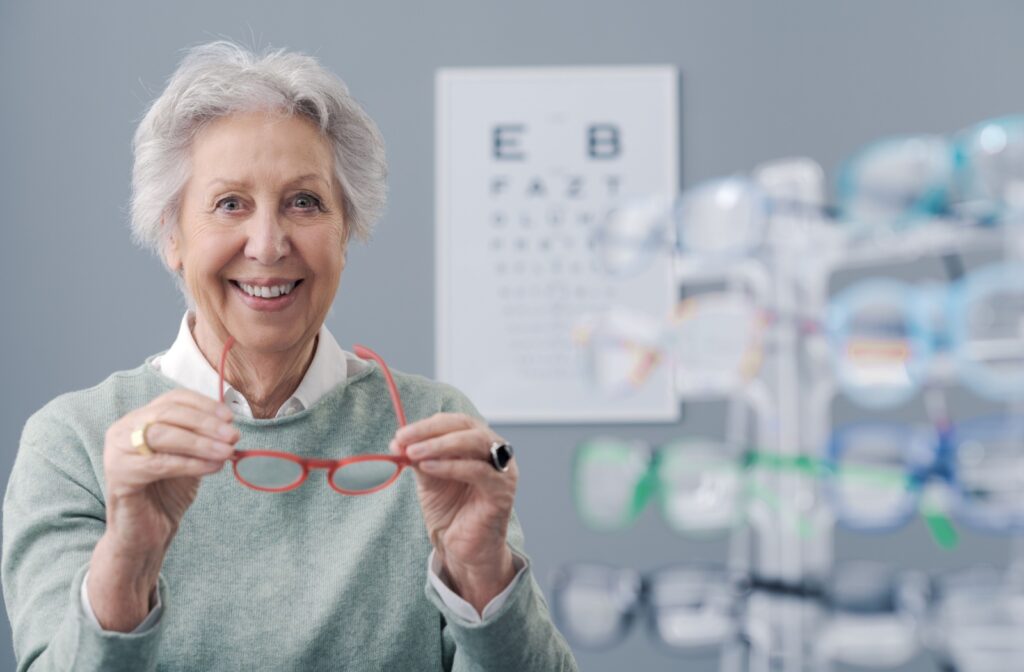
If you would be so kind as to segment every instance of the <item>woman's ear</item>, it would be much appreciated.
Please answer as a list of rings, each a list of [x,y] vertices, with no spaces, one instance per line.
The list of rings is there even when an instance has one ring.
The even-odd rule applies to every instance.
[[[182,262],[178,231],[172,230],[166,234],[163,250],[164,261],[171,270],[175,272],[180,272],[182,268]],[[164,228],[164,219],[161,217],[161,228]]]

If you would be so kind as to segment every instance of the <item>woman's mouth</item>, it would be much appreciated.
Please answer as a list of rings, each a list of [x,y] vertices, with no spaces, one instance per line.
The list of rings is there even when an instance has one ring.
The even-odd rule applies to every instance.
[[[303,282],[303,279],[288,281],[268,285],[264,284],[254,285],[235,280],[228,281],[246,305],[255,310],[262,311],[275,311],[282,310],[295,302],[297,291]]]

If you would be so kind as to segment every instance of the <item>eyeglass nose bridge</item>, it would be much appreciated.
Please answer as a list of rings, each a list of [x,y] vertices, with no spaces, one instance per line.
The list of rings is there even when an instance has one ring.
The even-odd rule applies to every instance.
[[[316,459],[308,458],[303,461],[306,468],[309,469],[331,469],[337,465],[338,460],[324,459]]]

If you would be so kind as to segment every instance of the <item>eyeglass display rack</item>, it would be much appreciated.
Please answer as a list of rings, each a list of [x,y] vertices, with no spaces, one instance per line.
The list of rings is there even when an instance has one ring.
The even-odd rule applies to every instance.
[[[800,334],[800,315],[823,316],[827,310],[830,281],[837,273],[910,264],[917,261],[975,253],[998,254],[1024,262],[1024,226],[982,227],[941,220],[928,221],[901,232],[890,231],[871,236],[852,236],[825,218],[789,214],[786,222],[772,222],[789,229],[783,240],[800,243],[770,245],[762,252],[727,263],[684,256],[675,259],[675,280],[682,295],[687,287],[715,282],[750,286],[777,318],[768,327],[763,364],[757,377],[724,393],[729,405],[729,443],[743,446],[749,433],[744,409],[750,409],[756,426],[752,429],[758,449],[781,456],[816,455],[830,432],[832,402],[840,391],[828,365],[829,349],[822,334]],[[729,565],[738,571],[789,586],[823,582],[832,571],[835,518],[814,483],[798,473],[777,472],[754,475],[796,504],[813,527],[811,534],[801,535],[781,512],[752,501],[747,525],[737,528],[729,539]],[[761,622],[771,623],[767,654],[760,664],[766,670],[789,672],[831,670],[829,663],[812,653],[813,616],[799,599],[766,599],[761,604]],[[939,356],[931,363],[924,388],[950,381],[948,357]],[[1024,568],[1024,544],[1018,538],[1012,542],[1011,565]],[[735,656],[722,656],[722,672],[744,669]]]

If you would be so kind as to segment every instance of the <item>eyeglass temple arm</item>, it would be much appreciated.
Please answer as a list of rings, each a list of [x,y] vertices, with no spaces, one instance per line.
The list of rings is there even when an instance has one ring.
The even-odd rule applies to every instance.
[[[404,427],[407,423],[400,397],[389,368],[380,356],[367,347],[359,345],[355,345],[353,349],[356,355],[363,359],[371,359],[379,365],[386,379],[387,385],[398,421],[400,427]]]
[[[389,392],[400,427],[404,427],[407,423],[400,397],[390,371],[383,359],[370,349],[356,344],[354,351],[360,358],[373,360],[379,364],[385,376]],[[224,378],[226,362],[228,353],[236,341],[233,337],[229,336],[225,344],[219,367],[219,402],[224,403]]]
[[[808,475],[819,477],[835,470],[835,466],[826,461],[803,455],[795,456],[783,456],[755,451],[749,451],[743,460],[748,467],[759,466],[777,470],[790,470],[801,471]],[[922,497],[919,502],[919,512],[936,544],[945,549],[955,549],[959,543],[959,535],[949,516],[943,511],[941,506]],[[885,473],[881,472],[873,480],[877,483],[886,483]],[[863,475],[870,479],[872,473],[868,470]]]

